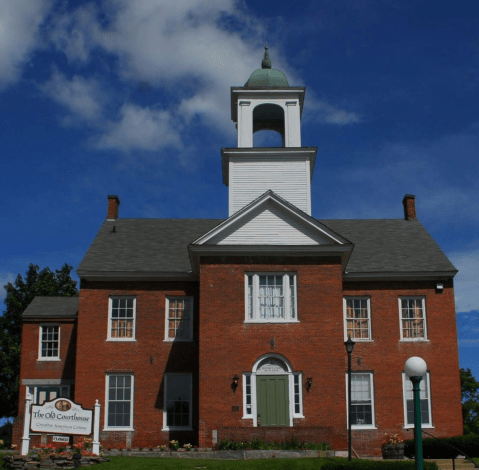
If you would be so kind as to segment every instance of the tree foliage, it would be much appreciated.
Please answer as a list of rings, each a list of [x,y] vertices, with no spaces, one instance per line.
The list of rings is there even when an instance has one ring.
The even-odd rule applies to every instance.
[[[53,272],[47,267],[41,270],[37,265],[30,264],[29,268],[24,279],[19,273],[14,284],[10,282],[4,286],[6,293],[5,303],[6,309],[0,319],[0,416],[11,417],[16,416],[18,408],[18,400],[22,327],[22,314],[35,296],[78,296],[77,283],[71,278],[70,273],[73,268],[66,264],[60,269]]]
[[[462,402],[463,414],[464,434],[479,434],[479,383],[473,376],[470,369],[462,369],[461,367],[460,372],[461,384]]]

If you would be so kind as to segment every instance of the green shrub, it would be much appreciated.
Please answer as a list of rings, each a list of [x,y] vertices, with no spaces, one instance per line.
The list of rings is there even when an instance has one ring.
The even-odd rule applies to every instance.
[[[450,438],[429,438],[423,439],[423,454],[424,458],[437,459],[451,459],[456,457],[459,455],[465,455],[471,457],[479,457],[479,435],[470,434],[465,436],[458,436]],[[415,454],[415,447],[414,440],[405,440],[405,456],[412,458]]]
[[[330,450],[330,446],[327,442],[315,443],[311,442],[307,443],[301,442],[294,439],[282,443],[266,442],[259,438],[255,438],[249,442],[242,442],[226,439],[222,441],[218,444],[218,450],[240,450],[244,449],[263,450],[300,450],[304,449],[311,450]]]
[[[355,459],[349,462],[347,459],[327,459],[321,466],[321,470],[415,470],[415,461],[397,461],[389,460],[377,461],[371,460]],[[434,462],[424,462],[424,470],[438,470],[438,465]]]

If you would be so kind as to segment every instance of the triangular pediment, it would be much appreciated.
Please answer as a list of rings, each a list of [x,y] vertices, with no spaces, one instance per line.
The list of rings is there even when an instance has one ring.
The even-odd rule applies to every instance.
[[[250,204],[226,220],[214,229],[195,241],[192,245],[209,245],[224,246],[228,245],[285,246],[300,246],[339,245],[348,244],[348,241],[286,201],[272,191],[268,191]]]

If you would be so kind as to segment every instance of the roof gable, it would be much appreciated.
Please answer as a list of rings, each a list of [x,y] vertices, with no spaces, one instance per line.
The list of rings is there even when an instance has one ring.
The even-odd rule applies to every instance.
[[[195,241],[192,245],[252,245],[283,246],[291,245],[295,246],[312,245],[339,245],[350,244],[350,242],[280,197],[272,191],[267,192],[223,222],[206,234]]]

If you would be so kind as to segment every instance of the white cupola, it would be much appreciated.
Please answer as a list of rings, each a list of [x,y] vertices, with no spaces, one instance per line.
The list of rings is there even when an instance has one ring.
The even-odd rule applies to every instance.
[[[301,118],[305,91],[305,87],[290,87],[284,74],[278,70],[272,69],[267,47],[266,47],[261,69],[254,71],[244,86],[231,88],[231,102],[232,120],[237,124],[238,138],[238,148],[222,148],[223,178],[224,182],[229,188],[229,217],[267,191],[271,190],[311,216],[311,201],[310,184],[318,147],[301,147]],[[253,133],[264,130],[278,131],[282,138],[282,147],[253,147]]]

